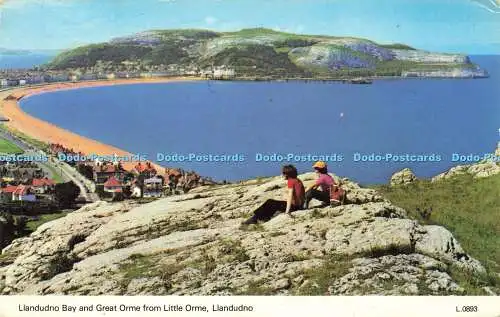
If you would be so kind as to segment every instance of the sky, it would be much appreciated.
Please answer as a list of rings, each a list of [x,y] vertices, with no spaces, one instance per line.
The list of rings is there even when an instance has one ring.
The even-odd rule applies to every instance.
[[[362,37],[381,43],[404,43],[417,48],[433,51],[472,54],[500,54],[500,0],[139,0],[0,0],[0,47],[12,49],[66,49],[86,44],[107,41],[113,38],[151,29],[190,28],[200,28],[221,31],[230,31],[253,27],[263,27],[296,33]]]

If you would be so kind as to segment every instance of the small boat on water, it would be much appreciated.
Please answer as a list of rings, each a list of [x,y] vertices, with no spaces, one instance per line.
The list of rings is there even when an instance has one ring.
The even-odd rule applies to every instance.
[[[374,82],[370,79],[366,78],[355,78],[348,81],[348,82],[352,84],[371,84]]]

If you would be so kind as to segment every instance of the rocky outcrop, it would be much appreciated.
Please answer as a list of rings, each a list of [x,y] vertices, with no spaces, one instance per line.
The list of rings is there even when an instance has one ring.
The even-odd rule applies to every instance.
[[[374,67],[374,62],[370,59],[364,59],[358,56],[351,50],[346,49],[341,46],[329,44],[320,44],[309,47],[301,47],[292,49],[289,54],[294,62],[301,67],[308,68],[320,67],[326,69],[334,69],[343,67],[356,68],[370,68]]]
[[[462,64],[466,64],[470,63],[468,56],[457,54],[452,54],[434,53],[425,51],[417,50],[409,50],[393,49],[392,51],[396,60],[411,61],[415,62],[430,63],[443,63]]]
[[[390,180],[390,185],[392,186],[409,184],[413,182],[417,179],[411,169],[407,168],[393,174]]]
[[[499,142],[496,149],[494,154],[487,154],[483,156],[484,160],[479,161],[479,156],[470,155],[465,158],[477,159],[479,162],[474,164],[468,165],[459,165],[454,167],[449,170],[438,175],[432,178],[431,181],[434,182],[455,177],[455,176],[468,174],[473,176],[475,178],[483,178],[492,176],[496,175],[500,173],[500,142]]]
[[[452,178],[456,176],[461,175],[467,174],[471,175],[475,178],[483,178],[492,176],[500,173],[500,164],[497,162],[490,161],[488,162],[483,162],[471,165],[461,165],[454,167],[447,171],[436,176],[431,179],[434,182],[439,180]]]
[[[452,265],[473,273],[485,272],[481,264],[469,256],[445,228],[434,226],[423,226],[408,217],[406,211],[393,205],[373,190],[362,188],[344,178],[342,186],[347,190],[347,205],[319,208],[315,201],[308,210],[295,212],[293,216],[280,215],[263,224],[241,227],[240,223],[259,205],[268,198],[281,198],[285,183],[279,177],[236,184],[200,187],[185,195],[173,196],[143,205],[128,203],[95,203],[41,227],[29,237],[16,240],[1,254],[15,259],[9,264],[0,268],[0,289],[3,294],[144,295],[162,295],[285,294],[462,294],[463,290],[448,272]],[[314,174],[300,175],[306,186],[314,180]]]

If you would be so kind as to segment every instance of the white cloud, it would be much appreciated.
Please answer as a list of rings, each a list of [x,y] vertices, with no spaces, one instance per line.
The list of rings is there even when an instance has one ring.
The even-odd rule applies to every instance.
[[[273,30],[281,32],[290,33],[303,33],[306,27],[302,24],[297,24],[299,25],[289,26],[276,26],[272,28]]]
[[[212,25],[218,22],[218,19],[212,16],[206,16],[204,20],[207,25]]]
[[[70,5],[73,0],[0,0],[0,5],[4,8],[12,8],[16,9],[24,7],[24,6],[29,4],[46,5]]]

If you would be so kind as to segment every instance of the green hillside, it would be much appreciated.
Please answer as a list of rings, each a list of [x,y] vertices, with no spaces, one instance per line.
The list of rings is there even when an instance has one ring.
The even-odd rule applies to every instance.
[[[153,30],[111,40],[110,42],[88,45],[69,50],[57,56],[46,68],[54,70],[71,70],[78,73],[97,72],[165,72],[180,73],[188,71],[198,72],[220,66],[233,69],[239,77],[254,76],[282,78],[319,77],[332,78],[362,76],[399,76],[408,71],[459,71],[459,77],[464,76],[482,77],[485,73],[470,62],[468,57],[463,55],[441,54],[421,51],[404,44],[378,44],[366,39],[320,35],[307,35],[286,33],[263,28],[241,30],[236,32],[218,32],[197,29]]]

